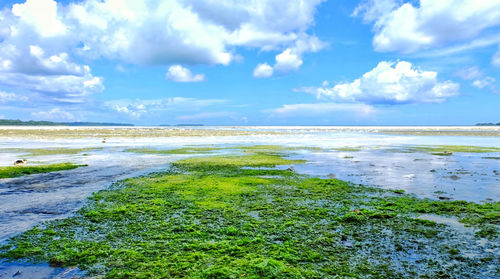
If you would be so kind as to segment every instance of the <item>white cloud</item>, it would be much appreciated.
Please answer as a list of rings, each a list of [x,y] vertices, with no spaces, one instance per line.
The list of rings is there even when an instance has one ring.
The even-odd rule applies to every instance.
[[[437,73],[432,71],[424,71],[414,67],[411,63],[403,61],[397,62],[398,63],[382,61],[373,69],[362,76],[362,77],[351,82],[339,83],[330,88],[326,82],[322,87],[306,87],[295,89],[295,91],[309,93],[315,95],[320,99],[326,99],[343,102],[357,102],[369,104],[392,104],[415,103],[423,103],[442,102],[451,97],[459,94],[459,84],[448,81],[439,82],[437,79]]]
[[[2,104],[19,101],[24,102],[28,101],[28,97],[19,95],[18,94],[1,91],[0,92],[0,103]]]
[[[251,2],[235,0],[216,1],[212,0],[150,0],[146,1],[124,0],[83,0],[67,4],[59,3],[54,0],[27,0],[0,11],[0,84],[35,92],[42,95],[47,102],[85,102],[93,94],[103,90],[102,78],[93,76],[90,67],[78,62],[103,58],[126,64],[153,65],[174,65],[219,64],[226,65],[241,58],[236,52],[237,47],[257,48],[262,51],[281,51],[292,48],[292,55],[297,55],[297,60],[302,61],[302,52],[313,51],[323,44],[319,39],[306,33],[313,24],[316,7],[325,0],[256,0]],[[200,81],[203,75],[186,75],[178,80],[191,81]],[[177,72],[172,74],[173,80],[179,76]]]
[[[372,106],[364,104],[342,104],[336,103],[327,102],[323,103],[299,104],[286,104],[279,108],[269,110],[265,111],[269,113],[273,116],[301,116],[299,115],[308,116],[313,116],[336,112],[348,112],[353,113],[359,115],[366,115],[371,114],[375,112],[375,110]]]
[[[34,28],[41,36],[48,37],[63,35],[66,33],[67,28],[61,21],[58,14],[58,6],[56,2],[52,0],[26,0],[26,2],[21,4],[14,4],[12,7],[12,14],[19,17],[22,23],[27,24]]]
[[[8,72],[0,74],[0,83],[6,85],[17,88],[20,88],[40,93],[45,101],[53,102],[81,103],[86,101],[86,97],[97,92],[101,92],[104,88],[102,82],[102,78],[92,76],[89,66],[84,66],[84,76],[66,75],[33,75],[21,73],[10,73]]]
[[[121,1],[111,0],[88,0],[68,6],[66,17],[68,22],[74,22],[74,28],[81,30],[80,41],[84,42],[88,54],[121,60],[129,63],[144,64],[227,64],[235,59],[233,47],[242,46],[270,50],[292,45],[305,34],[306,29],[313,24],[316,6],[324,0],[294,0],[290,1],[280,0],[258,0],[249,2],[233,0],[218,1],[210,0],[181,0],[163,1],[157,0],[145,1],[125,0]]]
[[[144,114],[148,112],[146,109],[145,105],[141,104],[129,104],[125,106],[121,106],[117,104],[115,104],[111,106],[112,110],[116,111],[117,112],[126,114],[135,118],[140,118],[142,114]]]
[[[268,64],[266,63],[262,63],[257,65],[253,72],[253,76],[256,78],[266,78],[272,76],[274,71],[272,67]]]
[[[276,56],[276,63],[274,67],[275,70],[280,72],[284,72],[295,71],[301,66],[303,62],[301,58],[289,48],[288,48]]]
[[[480,78],[484,75],[479,69],[477,66],[473,66],[471,67],[465,68],[458,71],[457,74],[460,77],[465,80],[472,80]]]
[[[66,50],[71,50],[69,46],[75,39],[77,32],[67,32],[69,27],[64,24],[64,11],[54,0],[27,0],[24,4],[14,4],[11,10],[6,9],[0,12],[0,26],[5,26],[10,31],[6,32],[0,31],[0,84],[16,90],[20,89],[31,95],[36,94],[40,95],[39,100],[45,102],[64,102],[79,103],[87,101],[88,96],[103,90],[102,78],[93,76],[89,66],[75,63]]]
[[[360,4],[353,14],[363,16],[364,22],[372,22],[375,35],[373,41],[374,48],[378,51],[397,51],[407,53],[430,47],[441,46],[448,43],[469,40],[476,37],[489,28],[500,25],[500,1],[452,0],[420,0],[419,5],[415,6],[410,3],[405,3],[401,5],[395,0],[386,0],[382,1],[368,0]]]
[[[70,61],[67,53],[62,52],[51,55],[47,55],[41,47],[37,45],[22,46],[18,47],[8,44],[0,44],[0,72],[22,73],[32,75],[68,75],[81,76],[86,74],[86,66],[79,65]]]
[[[309,52],[316,52],[322,49],[328,45],[320,41],[317,37],[313,36],[302,35],[299,39],[296,40],[293,46],[287,48],[274,57],[276,61],[273,67],[266,63],[258,64],[254,72],[254,76],[259,78],[268,77],[272,76],[275,72],[279,73],[284,74],[298,70],[303,63],[302,57],[304,53]],[[262,74],[256,76],[256,72]]]
[[[499,67],[500,67],[500,47],[499,47],[497,52],[496,52],[492,58],[492,65]]]
[[[493,92],[496,92],[496,87],[495,85],[496,79],[492,77],[485,75],[482,71],[481,72],[477,66],[473,66],[471,67],[465,68],[457,72],[457,75],[461,77],[463,79],[469,81],[471,81],[471,85],[473,86],[481,89],[486,87],[490,88]]]
[[[160,112],[174,111],[178,112],[195,111],[212,106],[226,103],[226,100],[216,99],[201,99],[178,97],[171,97],[173,98],[168,98],[144,100],[139,99],[133,100],[119,100],[109,101],[105,103],[105,107],[117,112],[125,114],[135,118],[139,118],[147,114],[152,114]]]
[[[193,75],[191,71],[188,69],[179,65],[173,65],[169,67],[168,72],[167,71],[165,78],[177,82],[200,82],[205,80],[205,76],[203,74],[199,74]]]
[[[476,87],[481,89],[487,87],[487,86],[491,86],[495,83],[496,79],[492,77],[487,76],[481,79],[475,80],[472,83],[472,85]]]
[[[49,120],[66,121],[70,121],[75,119],[74,115],[72,113],[62,110],[59,108],[53,108],[52,110],[46,111],[32,112],[31,115],[35,120]]]
[[[495,35],[485,36],[462,43],[440,48],[424,51],[414,55],[416,57],[439,57],[452,55],[475,49],[480,48],[496,45],[500,43],[500,33]]]

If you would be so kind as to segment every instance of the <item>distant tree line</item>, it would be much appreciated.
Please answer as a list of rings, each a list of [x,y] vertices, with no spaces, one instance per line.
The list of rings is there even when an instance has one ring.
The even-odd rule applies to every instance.
[[[0,119],[0,126],[134,126],[133,124],[119,123],[108,123],[88,122],[62,122],[40,121],[32,121],[34,120],[26,121],[18,120]]]
[[[479,123],[475,125],[477,126],[500,126],[500,122],[498,123]]]

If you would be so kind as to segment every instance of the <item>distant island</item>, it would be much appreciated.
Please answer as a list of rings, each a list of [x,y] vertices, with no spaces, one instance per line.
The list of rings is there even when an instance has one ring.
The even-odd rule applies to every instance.
[[[476,126],[500,126],[500,122],[498,123],[477,123]]]
[[[173,125],[167,124],[162,124],[158,126],[164,127],[175,126],[204,126],[204,124],[177,124]]]
[[[0,119],[0,126],[134,126],[133,124],[121,123],[109,123],[89,122],[62,122],[40,121],[32,121],[34,120],[26,121],[18,120]]]

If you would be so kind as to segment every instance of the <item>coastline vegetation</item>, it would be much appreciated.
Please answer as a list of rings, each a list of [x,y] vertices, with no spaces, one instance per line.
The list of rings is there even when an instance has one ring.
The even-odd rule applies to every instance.
[[[35,121],[31,120],[27,121],[18,120],[4,119],[0,119],[0,126],[135,126],[131,124],[115,123],[109,123],[89,122],[63,122],[41,121]]]
[[[187,158],[173,163],[169,170],[122,181],[93,195],[86,206],[69,218],[47,222],[9,240],[0,250],[0,258],[38,262],[48,262],[54,266],[70,267],[77,266],[89,274],[109,278],[358,278],[399,278],[408,277],[433,278],[446,276],[461,278],[493,277],[500,275],[500,262],[493,252],[499,249],[500,202],[480,204],[460,201],[440,201],[417,198],[402,191],[386,190],[358,185],[335,179],[323,179],[297,174],[291,168],[286,170],[271,168],[280,165],[301,164],[305,161],[288,159],[275,148],[256,147],[244,153]],[[423,213],[455,217],[474,230],[475,235],[465,235],[443,224],[417,218]],[[476,245],[480,238],[489,239],[484,246]]]
[[[87,165],[79,165],[71,163],[61,163],[59,164],[44,165],[30,166],[14,166],[0,167],[0,178],[11,178],[18,177],[31,174],[45,173],[73,169]]]

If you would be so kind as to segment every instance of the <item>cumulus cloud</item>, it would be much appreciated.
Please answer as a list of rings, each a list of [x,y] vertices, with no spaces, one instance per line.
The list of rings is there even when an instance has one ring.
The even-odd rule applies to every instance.
[[[71,113],[63,110],[57,107],[47,111],[32,112],[31,115],[34,119],[39,120],[49,120],[66,121],[70,121],[75,119],[74,115]]]
[[[448,43],[473,39],[488,29],[500,25],[500,1],[450,0],[439,1],[429,0],[420,0],[418,4],[406,3],[401,5],[399,1],[393,0],[365,0],[354,11],[353,16],[362,16],[364,21],[373,24],[374,35],[373,42],[376,51],[397,51],[407,53],[414,52],[423,48],[442,46]]]
[[[265,63],[258,64],[254,71],[254,77],[261,78],[268,77],[272,76],[275,72],[279,73],[284,74],[298,70],[303,63],[302,57],[304,53],[309,52],[316,52],[326,47],[326,44],[320,41],[317,37],[313,36],[303,36],[295,42],[293,46],[287,48],[277,55],[275,57],[276,62],[272,68],[269,64]]]
[[[10,10],[5,9],[0,12],[0,59],[0,84],[12,89],[21,90],[27,94],[35,93],[41,96],[39,100],[47,102],[69,102],[73,103],[84,102],[88,96],[103,90],[102,78],[93,76],[89,66],[76,63],[67,51],[74,40],[74,33],[68,32],[68,26],[63,23],[64,18],[61,6],[52,0],[28,0],[24,3],[13,5]]]
[[[326,82],[320,87],[306,87],[295,89],[295,91],[308,93],[314,95],[319,99],[326,99],[341,102],[357,102],[369,104],[394,104],[417,103],[431,103],[442,102],[451,97],[459,94],[459,84],[448,81],[438,81],[437,76],[437,72],[429,71],[424,71],[418,68],[414,67],[411,63],[403,61],[397,62],[390,62],[382,61],[373,69],[362,76],[362,77],[351,82],[338,83],[332,87]]]
[[[269,113],[273,116],[293,116],[304,115],[308,116],[315,115],[321,115],[334,112],[347,112],[356,114],[361,115],[366,115],[374,113],[376,110],[372,106],[365,104],[343,104],[328,102],[323,103],[317,103],[295,104],[286,104],[281,107],[265,111]]]
[[[266,63],[262,63],[257,65],[253,72],[253,76],[256,78],[266,78],[272,76],[274,71],[272,67],[268,64]]]
[[[301,58],[297,54],[292,52],[292,50],[288,48],[284,51],[276,56],[276,63],[274,67],[274,69],[281,72],[285,72],[297,70],[301,66],[303,62]]]
[[[205,80],[205,76],[202,74],[197,74],[193,75],[191,71],[188,69],[179,65],[174,65],[169,67],[168,71],[166,74],[166,79],[168,79],[177,82],[200,82]]]
[[[85,74],[82,76],[66,75],[51,75],[47,76],[37,75],[32,75],[21,73],[2,73],[0,76],[0,84],[7,85],[16,88],[21,88],[40,93],[45,101],[68,103],[82,103],[86,101],[86,97],[97,92],[101,92],[104,88],[102,82],[102,78],[92,76],[90,72],[90,68],[85,67]]]
[[[22,23],[29,25],[37,31],[37,33],[44,37],[51,37],[65,34],[68,28],[62,22],[58,14],[58,4],[52,0],[26,0],[26,3],[16,4],[12,5],[12,14],[20,18]]]
[[[278,69],[295,68],[306,48],[313,50],[323,42],[307,33],[308,28],[313,25],[316,8],[323,0],[257,0],[249,2],[236,0],[215,1],[211,0],[150,0],[146,1],[124,0],[86,0],[64,3],[53,0],[27,0],[23,3],[15,4],[0,11],[0,84],[40,93],[47,102],[83,102],[95,93],[103,90],[103,78],[93,76],[90,67],[79,62],[102,58],[114,60],[119,63],[145,65],[165,65],[228,64],[240,57],[236,52],[237,47],[256,48],[263,51],[290,51],[288,58],[283,56],[282,62],[277,62]],[[203,76],[189,74],[189,70],[176,66],[166,75],[174,80],[185,81],[201,81]],[[293,55],[297,56],[296,63],[290,60]]]
[[[222,1],[206,0],[141,1],[127,0],[122,1],[104,0],[87,0],[80,3],[75,3],[68,6],[66,16],[67,22],[72,22],[74,27],[81,31],[81,40],[84,44],[87,53],[138,64],[227,64],[235,59],[234,46],[253,47],[268,50],[277,49],[294,44],[301,37],[306,35],[305,31],[313,24],[316,6],[324,0],[294,0],[290,1],[280,0],[260,0],[248,2],[233,0]]]
[[[204,108],[220,104],[224,104],[228,101],[220,99],[201,99],[178,97],[173,97],[171,98],[167,98],[144,100],[137,99],[135,100],[119,100],[109,101],[105,103],[105,107],[114,111],[125,114],[134,118],[140,118],[144,115],[148,114],[152,114],[160,112],[173,111],[177,112],[180,111],[184,112],[187,111],[195,111]]]

